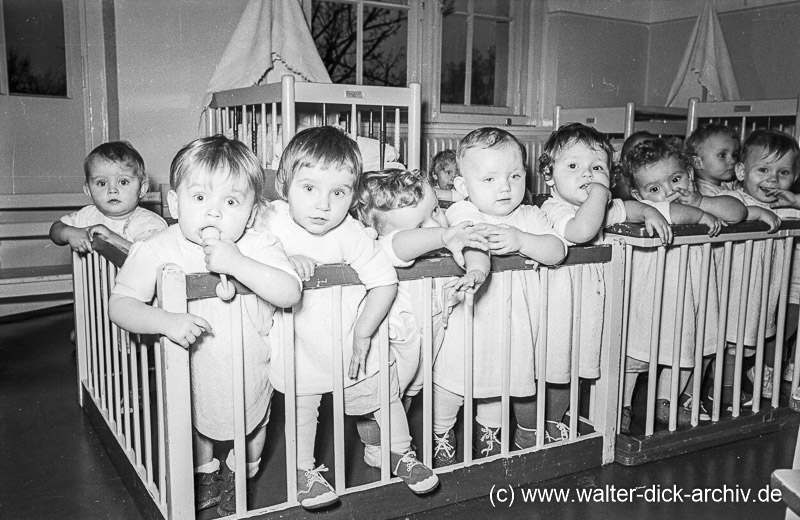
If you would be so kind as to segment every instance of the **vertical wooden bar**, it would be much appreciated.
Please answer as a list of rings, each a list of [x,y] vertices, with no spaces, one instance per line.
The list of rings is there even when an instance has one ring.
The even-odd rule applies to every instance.
[[[72,260],[73,285],[74,301],[74,319],[75,341],[78,390],[78,397],[80,406],[83,407],[83,387],[84,383],[87,379],[89,370],[88,365],[87,318],[86,278],[84,274],[85,264],[84,257],[78,253],[73,251],[71,256]],[[85,385],[89,386],[88,380]]]
[[[700,294],[695,342],[694,368],[693,375],[691,421],[692,426],[696,426],[699,422],[699,412],[702,401],[700,397],[703,374],[703,363],[705,340],[706,322],[708,299],[708,290],[710,274],[711,256],[711,243],[704,243],[702,249]]]
[[[412,94],[411,103],[408,109],[408,146],[407,165],[410,170],[420,169],[421,125],[421,88],[419,83],[412,83],[408,85]]]
[[[747,240],[745,243],[745,252],[742,270],[742,281],[740,289],[740,297],[738,317],[738,323],[734,377],[733,398],[733,409],[732,416],[737,418],[740,414],[741,398],[741,377],[744,346],[744,337],[747,314],[747,308],[749,297],[749,285],[752,267],[753,240]]]
[[[535,355],[537,386],[537,447],[543,447],[546,435],[545,411],[546,407],[546,379],[547,355],[546,342],[548,335],[548,328],[546,306],[540,306],[539,311],[539,327],[535,349]],[[549,270],[545,268],[539,268],[540,292],[540,298],[549,294]]]
[[[267,143],[269,134],[267,120],[266,103],[262,103],[260,106],[261,123],[260,128],[261,130],[259,135],[260,139],[259,151],[260,155],[262,168],[269,168],[269,163],[268,148]]]
[[[727,347],[727,327],[728,307],[730,292],[730,278],[732,267],[732,256],[733,242],[729,241],[723,245],[723,272],[721,286],[718,288],[720,292],[719,309],[718,338],[717,352],[715,358],[715,373],[714,378],[712,420],[714,422],[719,421],[721,409],[721,398],[724,358]]]
[[[137,355],[139,348],[143,348],[137,341],[133,346],[130,351],[131,375],[133,384],[132,388],[133,400],[133,405],[134,443],[135,464],[138,468],[142,466],[143,447],[142,446],[141,420],[142,408],[139,397],[139,391],[140,387],[139,382],[139,364]]]
[[[468,466],[472,464],[473,428],[474,419],[473,392],[474,379],[473,375],[474,347],[473,339],[474,327],[474,295],[469,293],[465,295],[464,307],[464,336],[465,340],[464,359],[464,405],[463,409],[464,421],[464,443],[463,441],[464,464]]]
[[[285,150],[289,142],[296,132],[296,118],[295,93],[294,76],[282,76],[282,98],[281,113],[283,130],[282,131],[283,149]]]
[[[418,283],[422,283],[423,315],[430,318],[423,321],[422,337],[423,401],[423,463],[431,469],[433,465],[433,329],[432,322],[433,316],[432,303],[434,279],[421,279]]]
[[[163,336],[160,341],[162,350],[161,373],[163,393],[161,397],[164,417],[165,461],[164,473],[166,477],[166,487],[162,492],[165,496],[167,516],[171,520],[195,519],[194,487],[192,451],[192,431],[189,362],[189,352]],[[177,266],[171,264],[163,267],[158,279],[157,295],[160,306],[170,312],[187,312],[185,276]]]
[[[120,352],[122,368],[122,379],[123,407],[125,420],[124,423],[124,429],[125,447],[126,451],[130,451],[132,444],[132,427],[131,423],[133,415],[131,408],[131,385],[129,375],[129,357],[131,350],[131,341],[128,332],[118,328],[120,340],[124,350]]]
[[[247,474],[247,464],[245,402],[244,381],[244,354],[242,317],[243,313],[242,307],[243,303],[241,295],[236,295],[233,300],[226,304],[231,324],[231,336],[230,341],[231,349],[232,391],[234,426],[235,479],[236,501],[236,513],[240,516],[245,514],[247,509],[247,492],[246,488]]]
[[[156,387],[157,423],[157,437],[158,473],[159,481],[158,488],[160,491],[162,500],[166,499],[164,493],[166,487],[166,474],[165,469],[166,465],[166,461],[164,425],[165,420],[164,413],[163,380],[162,367],[163,361],[161,348],[154,348],[155,376]]]
[[[791,263],[794,246],[793,247],[794,237],[790,236],[783,241],[784,250],[781,271],[781,281],[779,297],[777,323],[777,331],[775,340],[776,344],[773,367],[774,368],[773,393],[771,404],[773,408],[779,407],[780,387],[783,375],[783,351],[785,338],[786,314],[788,299],[789,286],[791,277]]]
[[[579,405],[579,385],[580,381],[579,377],[580,357],[581,331],[581,315],[582,307],[581,303],[583,270],[582,264],[575,267],[576,281],[573,290],[573,338],[571,347],[570,382],[570,439],[574,440],[577,436],[579,425],[580,408]]]
[[[615,456],[615,443],[622,402],[614,397],[621,395],[620,388],[624,371],[624,345],[622,345],[622,335],[627,333],[622,323],[626,315],[623,309],[626,303],[626,291],[630,289],[624,276],[628,268],[628,252],[631,248],[625,246],[624,240],[614,237],[611,241],[612,251],[611,263],[605,266],[606,296],[604,311],[603,341],[601,346],[600,367],[601,376],[594,385],[598,396],[594,417],[594,429],[603,434],[603,447],[602,460],[604,464],[613,463]]]
[[[344,383],[343,372],[345,368],[343,357],[342,310],[342,286],[337,285],[331,288],[332,298],[333,350],[333,399],[334,421],[335,487],[337,494],[341,494],[345,488],[345,475],[344,416],[345,412],[344,403]]]
[[[104,353],[105,361],[105,385],[106,389],[105,402],[105,406],[108,412],[107,421],[112,422],[119,401],[114,397],[113,386],[113,366],[112,366],[114,354],[110,333],[110,320],[108,316],[108,304],[109,292],[108,271],[107,267],[109,264],[107,260],[98,254],[97,259],[99,270],[100,292],[100,299],[99,301],[101,309],[98,326],[101,328],[101,347]]]
[[[91,389],[91,394],[94,399],[98,399],[100,384],[98,377],[99,371],[99,367],[97,345],[97,337],[96,326],[97,318],[95,288],[95,272],[92,254],[86,255],[88,288],[89,310],[88,316],[89,346],[91,353],[91,378],[92,382]]]
[[[116,434],[121,436],[123,426],[122,421],[123,405],[124,399],[121,392],[121,367],[120,358],[122,350],[119,341],[119,328],[109,320],[111,343],[111,351],[113,355],[114,394],[115,395],[114,404],[116,428]],[[116,274],[116,267],[109,262],[108,267],[109,271],[108,276],[109,288],[113,287]]]
[[[647,413],[645,431],[645,435],[649,436],[653,434],[654,427],[658,361],[659,357],[660,330],[662,315],[663,293],[666,255],[667,251],[665,246],[657,247],[657,260],[656,275],[653,305],[654,316],[652,322],[648,378],[647,409]]]
[[[510,426],[510,410],[511,406],[510,391],[511,363],[511,329],[512,271],[504,271],[500,273],[502,286],[501,290],[503,310],[503,323],[501,339],[502,365],[501,412],[501,440],[501,455],[506,458],[509,454]]]
[[[764,351],[768,303],[769,287],[771,279],[771,274],[774,238],[765,240],[765,253],[764,268],[761,287],[760,309],[759,322],[757,337],[755,368],[754,380],[753,384],[752,409],[754,413],[759,411],[762,394]],[[780,376],[773,381],[780,381]]]
[[[141,344],[140,353],[140,366],[142,385],[142,405],[144,433],[143,437],[144,445],[144,463],[146,470],[146,482],[153,485],[153,461],[152,438],[152,420],[150,397],[149,364],[148,353],[148,345]]]
[[[380,374],[378,374],[380,387],[379,397],[380,401],[380,425],[381,453],[381,482],[388,483],[391,478],[390,466],[391,436],[390,384],[391,380],[390,375],[390,365],[388,318],[385,318],[380,325],[377,336],[378,341]]]
[[[285,353],[284,364],[285,433],[286,443],[287,499],[290,503],[296,503],[297,487],[297,417],[295,376],[296,370],[296,354],[294,340],[294,323],[293,319],[294,309],[282,309],[280,317],[282,325],[280,340]]]
[[[680,254],[679,259],[678,289],[675,307],[675,318],[672,351],[672,373],[670,391],[670,408],[669,431],[675,431],[677,428],[677,419],[680,371],[680,365],[684,310],[685,304],[689,246],[687,245],[681,245],[679,250]],[[653,363],[653,359],[651,357],[651,367]]]
[[[621,346],[619,371],[620,369],[621,380],[618,391],[617,408],[619,412],[617,415],[617,431],[619,431],[622,411],[624,406],[624,391],[627,377],[629,377],[626,371],[628,332],[630,313],[630,305],[632,258],[633,247],[625,244],[624,240],[620,240],[617,248],[624,257],[624,262],[622,267],[614,265],[612,277],[622,276],[622,317],[621,336],[620,340]],[[611,278],[616,282],[617,278]]]

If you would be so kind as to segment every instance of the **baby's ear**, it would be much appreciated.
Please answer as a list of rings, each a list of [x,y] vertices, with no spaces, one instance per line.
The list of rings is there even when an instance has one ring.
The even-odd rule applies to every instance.
[[[545,182],[547,186],[552,187],[554,186],[554,181],[552,177],[550,177],[545,179]]]
[[[466,199],[470,196],[464,179],[461,175],[455,177],[453,181],[455,190]]]
[[[147,177],[146,177],[140,180],[140,191],[139,196],[140,198],[144,196],[149,190],[149,181]]]
[[[639,201],[640,203],[642,200],[642,199],[639,193],[638,189],[631,189],[631,194],[635,200]]]
[[[174,219],[178,219],[179,215],[178,206],[178,198],[177,194],[175,190],[169,190],[167,197],[167,201],[170,214]]]
[[[741,182],[743,182],[745,178],[745,169],[743,163],[739,162],[735,165],[735,171],[737,180]]]
[[[691,158],[691,167],[695,169],[695,170],[702,169],[703,167],[702,159],[698,156],[696,155],[692,155]]]
[[[83,185],[83,190],[85,194],[91,198],[91,194],[88,183],[89,182],[85,182]]]

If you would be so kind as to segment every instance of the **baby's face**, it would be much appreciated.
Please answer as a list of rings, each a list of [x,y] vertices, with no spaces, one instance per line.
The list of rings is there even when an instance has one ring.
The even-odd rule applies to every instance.
[[[124,220],[135,210],[141,197],[147,190],[147,185],[129,168],[125,165],[117,162],[99,159],[93,161],[90,166],[90,173],[88,181],[84,185],[84,192],[90,196],[98,210],[109,218],[117,220]]]
[[[721,185],[722,182],[729,182],[735,180],[735,166],[737,159],[739,147],[736,140],[726,135],[713,135],[699,148],[695,162],[695,176],[716,185]]]
[[[797,176],[793,171],[794,154],[788,152],[779,158],[775,154],[767,155],[767,151],[756,150],[748,155],[747,162],[736,164],[736,176],[742,183],[744,191],[760,202],[767,203],[777,201],[776,197],[767,195],[764,191],[777,188],[789,191]]]
[[[470,200],[481,212],[495,216],[507,216],[520,205],[525,193],[525,171],[520,150],[516,146],[508,145],[498,149],[476,148],[467,150],[460,166],[460,176],[455,179],[455,188],[461,195]]]
[[[393,231],[399,231],[420,228],[447,227],[448,223],[444,213],[439,207],[437,199],[433,188],[426,184],[423,188],[424,192],[423,198],[418,202],[416,206],[409,206],[390,210],[383,213],[383,223],[382,234],[385,235]]]
[[[596,149],[583,143],[575,142],[560,150],[556,156],[552,169],[552,181],[555,193],[567,202],[578,207],[588,198],[590,184],[597,183],[610,187],[608,156],[602,149]]]
[[[693,191],[692,182],[686,169],[676,157],[670,157],[644,168],[640,169],[634,173],[634,188],[631,194],[638,200],[646,200],[654,202],[672,201],[678,193],[675,189],[679,188],[688,191]]]
[[[345,219],[350,208],[354,195],[355,178],[351,170],[331,168],[314,167],[302,167],[295,175],[288,189],[287,196],[291,216],[296,223],[313,235],[323,235],[335,228]]]
[[[182,234],[191,242],[201,245],[203,238],[203,230],[210,227],[217,229],[221,240],[239,241],[252,217],[255,203],[255,195],[245,179],[235,180],[229,177],[221,178],[207,178],[201,175],[195,175],[184,180],[176,191],[169,191],[168,200],[171,213],[177,217]]]
[[[437,178],[437,184],[440,189],[452,189],[454,185],[453,182],[457,172],[457,167],[455,162],[451,161],[445,163],[435,171]]]

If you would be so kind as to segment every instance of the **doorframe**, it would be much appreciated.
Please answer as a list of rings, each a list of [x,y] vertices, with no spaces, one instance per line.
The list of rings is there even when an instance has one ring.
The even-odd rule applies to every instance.
[[[119,139],[118,104],[116,89],[116,48],[114,6],[114,0],[77,0],[79,4],[80,18],[81,55],[84,102],[84,118],[86,154],[95,147],[111,139]]]

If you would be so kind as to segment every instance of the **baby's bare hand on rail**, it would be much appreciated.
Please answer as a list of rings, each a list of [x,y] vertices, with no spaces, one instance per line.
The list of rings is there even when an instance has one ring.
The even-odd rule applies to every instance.
[[[164,335],[187,350],[204,332],[212,332],[211,326],[206,320],[201,317],[186,313],[176,314],[170,315],[165,325]]]
[[[298,274],[302,281],[307,281],[314,276],[316,263],[313,259],[300,255],[294,255],[287,258]]]
[[[488,240],[491,253],[497,255],[504,255],[518,252],[522,246],[522,242],[521,231],[515,227],[504,224],[498,225],[488,225]]]
[[[453,254],[453,258],[460,267],[464,269],[465,263],[463,256],[463,249],[468,248],[476,249],[484,251],[488,251],[487,230],[487,226],[482,223],[474,224],[469,221],[465,221],[445,229],[442,236],[442,241],[445,247]]]
[[[727,225],[714,215],[704,212],[699,222],[709,227],[708,235],[712,237],[716,236],[720,233],[722,228]]]
[[[353,351],[348,371],[348,377],[351,379],[357,379],[361,371],[366,372],[366,359],[370,349],[370,338],[360,338],[354,335],[353,344]]]

